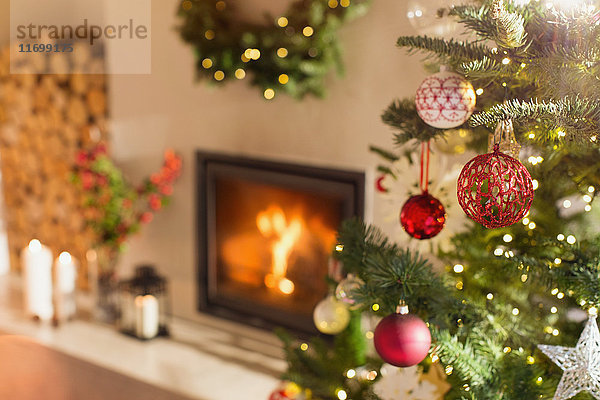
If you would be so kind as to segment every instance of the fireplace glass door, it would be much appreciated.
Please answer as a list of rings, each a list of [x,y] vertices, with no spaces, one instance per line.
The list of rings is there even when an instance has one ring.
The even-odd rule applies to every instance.
[[[200,182],[199,200],[200,276],[200,308],[205,311],[262,327],[283,326],[299,331],[314,332],[311,316],[313,308],[326,295],[329,258],[336,241],[336,230],[345,218],[363,214],[364,177],[362,173],[326,169],[198,153],[198,174]]]

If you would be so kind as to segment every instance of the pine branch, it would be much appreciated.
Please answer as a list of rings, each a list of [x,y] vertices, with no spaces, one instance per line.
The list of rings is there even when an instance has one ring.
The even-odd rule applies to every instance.
[[[496,35],[495,39],[497,44],[502,48],[508,49],[517,48],[525,46],[526,42],[525,40],[527,35],[524,28],[525,21],[522,15],[513,12],[513,13],[507,11],[504,0],[494,0],[492,6],[492,11],[491,16],[496,28]]]
[[[474,31],[481,39],[494,40],[495,25],[494,24],[489,17],[489,7],[485,6],[486,5],[480,7],[469,5],[460,5],[452,8],[449,15],[458,17],[458,22],[466,26],[469,31]]]
[[[371,145],[369,148],[370,151],[375,153],[385,160],[391,163],[395,162],[395,161],[399,160],[400,157],[395,154],[394,153],[381,148],[377,146]]]
[[[484,125],[492,127],[502,120],[512,119],[516,121],[525,122],[535,120],[545,121],[564,128],[569,128],[584,134],[595,135],[600,125],[600,100],[576,97],[566,97],[556,101],[549,100],[539,102],[535,100],[526,101],[514,99],[502,104],[498,104],[483,112],[473,115],[470,120],[470,126],[479,126]]]
[[[394,136],[396,145],[400,146],[414,139],[423,142],[433,139],[445,137],[445,131],[440,129],[434,128],[427,124],[418,116],[414,99],[403,99],[392,102],[384,112],[381,117],[383,122],[389,126],[399,131]]]
[[[497,357],[481,357],[480,352],[502,354],[502,349],[496,344],[486,341],[476,349],[469,340],[464,343],[460,342],[456,336],[445,330],[432,329],[432,333],[435,339],[436,344],[432,352],[438,356],[445,365],[451,365],[453,370],[462,381],[469,382],[471,386],[486,386],[493,377],[495,373],[496,368],[493,363]],[[494,347],[486,347],[490,345]]]
[[[424,36],[401,36],[396,43],[400,47],[407,47],[410,53],[421,51],[425,51],[436,55],[441,58],[447,58],[455,60],[464,61],[476,59],[482,59],[485,57],[493,57],[491,50],[487,46],[480,44],[457,41],[453,39],[449,40]]]
[[[466,77],[472,80],[484,79],[499,80],[503,78],[512,76],[519,70],[518,63],[512,62],[508,64],[504,64],[496,59],[486,57],[480,60],[474,60],[460,64],[459,72],[463,73]]]

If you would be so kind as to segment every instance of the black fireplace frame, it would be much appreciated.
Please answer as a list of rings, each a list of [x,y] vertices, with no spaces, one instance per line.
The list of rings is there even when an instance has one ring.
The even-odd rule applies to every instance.
[[[316,333],[312,320],[290,315],[283,311],[275,312],[265,307],[266,310],[257,310],[251,305],[216,297],[216,274],[211,271],[210,262],[216,264],[215,239],[208,234],[215,224],[215,178],[220,173],[230,173],[234,171],[251,176],[262,174],[268,182],[292,189],[300,187],[291,183],[292,178],[305,185],[307,181],[341,188],[352,193],[345,201],[342,220],[356,216],[364,218],[365,194],[365,172],[309,166],[201,151],[196,151],[196,170],[197,194],[196,208],[197,216],[198,304],[198,311],[265,329],[270,329],[281,326],[301,334]]]

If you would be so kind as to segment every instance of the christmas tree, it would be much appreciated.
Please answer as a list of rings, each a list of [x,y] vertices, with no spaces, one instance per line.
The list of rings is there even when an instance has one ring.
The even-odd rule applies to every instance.
[[[303,344],[282,333],[289,366],[285,377],[314,399],[381,399],[374,388],[381,376],[382,359],[367,351],[366,342],[372,338],[359,328],[361,315],[394,316],[400,300],[408,305],[411,314],[427,322],[432,344],[420,367],[426,370],[439,363],[451,387],[445,399],[600,399],[600,348],[595,313],[600,301],[600,235],[592,203],[600,180],[600,157],[598,139],[600,120],[600,17],[597,5],[585,1],[555,3],[536,0],[487,0],[441,10],[437,14],[461,24],[470,40],[461,41],[423,36],[399,37],[398,46],[411,52],[427,54],[426,66],[434,72],[443,66],[469,80],[444,93],[440,75],[413,99],[394,100],[381,119],[394,129],[395,149],[372,148],[382,159],[380,171],[393,179],[400,178],[391,165],[404,157],[413,162],[428,153],[429,143],[464,137],[464,147],[488,156],[464,167],[458,200],[474,221],[451,238],[451,249],[439,250],[436,256],[446,264],[446,271],[436,271],[428,259],[391,241],[377,228],[356,220],[346,222],[340,229],[334,257],[342,263],[345,271],[356,275],[354,289],[342,295],[354,302],[350,325],[331,342],[319,338]],[[458,93],[462,116],[447,124],[426,113],[433,89],[437,103],[452,102]],[[415,232],[409,215],[405,229],[417,238],[426,231]],[[468,97],[471,90],[477,94],[476,109],[471,111]],[[523,162],[506,164],[505,152]],[[426,195],[428,179],[426,173],[420,185]],[[391,355],[384,350],[379,353],[389,361]],[[528,171],[515,170],[524,165]]]

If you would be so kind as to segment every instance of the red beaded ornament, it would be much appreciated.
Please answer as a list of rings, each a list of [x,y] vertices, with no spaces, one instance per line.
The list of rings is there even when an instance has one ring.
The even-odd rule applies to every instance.
[[[407,306],[399,306],[397,312],[386,317],[381,320],[374,331],[374,344],[377,352],[385,362],[398,367],[407,367],[419,364],[428,354],[431,344],[431,337],[429,329],[424,321],[415,315],[409,314]]]
[[[459,203],[468,217],[488,228],[496,228],[510,226],[524,217],[530,209],[534,194],[533,183],[529,172],[521,162],[499,151],[499,145],[496,144],[492,153],[477,156],[468,162],[461,171],[457,184],[457,194]]]
[[[432,238],[438,234],[443,228],[445,224],[446,213],[444,208],[440,201],[428,193],[429,158],[430,148],[427,141],[426,154],[427,159],[425,168],[424,164],[425,143],[423,141],[421,152],[421,175],[420,177],[422,194],[410,197],[402,207],[400,215],[400,221],[403,228],[410,236],[420,240]]]

